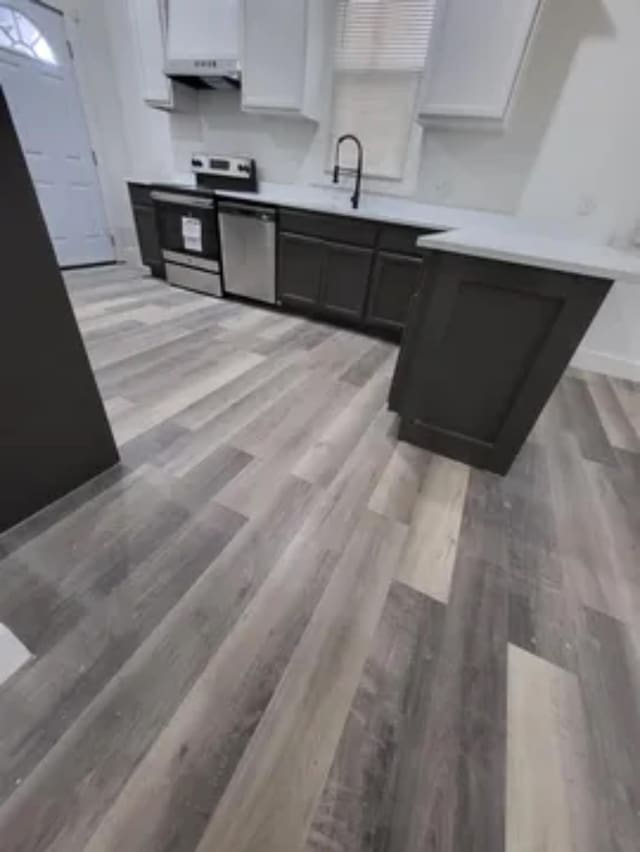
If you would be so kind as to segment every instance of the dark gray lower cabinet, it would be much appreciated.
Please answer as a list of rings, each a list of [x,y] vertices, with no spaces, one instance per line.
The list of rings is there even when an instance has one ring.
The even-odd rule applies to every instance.
[[[164,277],[164,262],[161,249],[158,225],[149,187],[141,184],[129,184],[129,189],[135,225],[143,264],[149,267],[154,275],[158,277]]]
[[[376,256],[371,282],[366,314],[366,325],[401,332],[404,328],[411,299],[420,285],[424,261],[420,258],[380,250]]]
[[[283,305],[312,312],[316,310],[320,298],[325,250],[325,241],[297,234],[281,233],[279,240],[278,279],[278,296]]]
[[[610,288],[610,281],[518,265],[437,252],[432,256],[428,287],[422,286],[412,307],[391,391],[390,406],[401,415],[400,438],[436,452],[499,473],[506,473]]]
[[[279,247],[278,294],[283,305],[331,317],[360,321],[363,315],[367,295],[370,269],[373,253],[370,249],[349,245],[344,245],[321,239],[286,232],[280,234]]]
[[[373,254],[373,250],[354,246],[331,243],[326,243],[324,260],[323,283],[320,300],[320,310],[326,315],[358,321],[363,317],[369,282],[369,278]]]
[[[364,220],[283,209],[280,216],[278,295],[283,305],[332,319],[338,319],[399,336],[403,331],[410,301],[422,281],[425,259],[414,246],[420,230],[403,226],[383,225]]]

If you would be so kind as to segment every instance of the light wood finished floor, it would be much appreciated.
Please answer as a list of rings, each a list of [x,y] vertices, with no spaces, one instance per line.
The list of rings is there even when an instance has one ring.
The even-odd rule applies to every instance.
[[[0,621],[34,655],[0,687],[0,847],[3,852],[588,852],[638,852],[640,841],[640,386],[574,371],[565,376],[508,478],[500,479],[400,443],[385,400],[397,350],[390,343],[257,307],[209,299],[170,288],[127,267],[69,274],[69,289],[121,451],[122,465],[0,538]]]

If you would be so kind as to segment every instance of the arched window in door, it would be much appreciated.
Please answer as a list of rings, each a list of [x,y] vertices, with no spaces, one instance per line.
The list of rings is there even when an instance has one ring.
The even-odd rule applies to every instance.
[[[4,48],[52,65],[58,64],[55,54],[48,42],[34,23],[22,13],[5,4],[0,4],[0,48]]]

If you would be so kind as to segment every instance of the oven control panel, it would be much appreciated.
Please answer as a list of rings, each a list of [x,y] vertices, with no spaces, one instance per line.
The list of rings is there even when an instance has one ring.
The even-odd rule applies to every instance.
[[[251,175],[254,161],[250,158],[239,157],[213,156],[201,154],[197,154],[192,157],[191,164],[193,172],[197,174],[217,175],[239,179],[246,179]]]
[[[196,184],[200,187],[216,190],[229,190],[245,192],[257,192],[257,172],[255,160],[248,157],[239,157],[222,155],[200,154],[194,154],[191,159],[191,166],[196,178]]]

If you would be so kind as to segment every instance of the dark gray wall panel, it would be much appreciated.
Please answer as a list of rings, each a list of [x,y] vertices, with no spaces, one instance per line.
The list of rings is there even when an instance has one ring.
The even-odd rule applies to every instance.
[[[0,254],[2,274],[0,299],[0,531],[3,531],[117,462],[118,453],[57,263],[45,224],[4,96],[0,89],[0,185],[3,191],[0,206]]]

